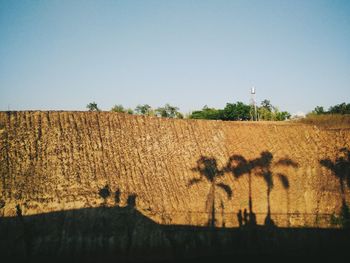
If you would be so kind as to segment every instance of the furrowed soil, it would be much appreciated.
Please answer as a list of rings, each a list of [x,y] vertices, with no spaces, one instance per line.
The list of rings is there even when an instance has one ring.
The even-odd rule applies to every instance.
[[[254,212],[257,225],[265,225],[268,213],[277,228],[309,228],[326,229],[341,228],[342,209],[350,203],[350,192],[346,181],[349,175],[349,165],[350,129],[321,129],[315,126],[288,122],[234,122],[168,119],[107,112],[0,112],[0,215],[3,219],[2,226],[7,226],[9,230],[0,229],[5,237],[0,244],[3,250],[19,251],[27,255],[36,255],[50,239],[60,238],[48,251],[53,251],[58,248],[70,255],[70,250],[64,247],[70,242],[80,244],[79,235],[85,238],[88,234],[72,232],[70,241],[61,233],[70,229],[68,217],[79,211],[79,224],[85,220],[100,220],[104,213],[128,214],[137,213],[138,219],[124,219],[118,223],[104,223],[113,231],[100,239],[108,241],[100,247],[118,246],[113,233],[118,233],[127,240],[119,247],[122,259],[130,258],[127,251],[138,246],[142,248],[144,234],[138,234],[134,224],[131,230],[116,230],[132,221],[163,226],[226,229],[236,228],[245,223],[244,210]],[[26,222],[40,222],[44,224],[49,217],[52,222],[59,222],[60,230],[55,234],[42,233],[33,225],[30,231],[18,230],[18,225],[25,227]],[[227,168],[230,160],[238,160],[237,155],[252,168],[250,173],[234,173]],[[174,241],[157,232],[152,240],[153,248],[174,247]],[[18,236],[30,236],[21,245],[15,244],[15,237],[9,237],[9,231],[16,228]],[[335,164],[343,159],[345,167],[341,175],[327,164]],[[97,241],[91,236],[90,243],[106,241]],[[238,215],[240,209],[243,213],[243,220]],[[38,242],[33,233],[42,237]],[[74,252],[83,250],[75,247]],[[93,231],[86,227],[85,232]]]

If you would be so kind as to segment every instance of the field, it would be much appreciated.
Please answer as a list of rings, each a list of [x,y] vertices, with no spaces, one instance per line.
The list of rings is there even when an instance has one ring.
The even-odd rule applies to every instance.
[[[264,232],[267,226],[285,230],[320,229],[312,238],[326,240],[328,231],[336,231],[346,226],[348,218],[343,215],[350,201],[349,180],[350,136],[349,124],[339,121],[334,129],[328,126],[290,122],[234,122],[166,119],[106,112],[0,112],[0,214],[2,218],[0,249],[1,253],[35,255],[48,251],[54,251],[58,248],[68,255],[98,247],[108,247],[108,255],[119,254],[121,260],[131,259],[128,251],[143,251],[146,242],[148,251],[164,251],[146,258],[153,259],[154,255],[168,255],[163,246],[173,249],[183,242],[195,251],[210,245],[211,240],[204,232],[214,228],[227,244],[235,242],[225,236],[243,227],[254,226]],[[185,242],[188,229],[198,234],[198,243]],[[23,235],[25,237],[19,246],[14,237]],[[41,231],[38,225],[46,225],[52,232]],[[101,226],[102,219],[108,227],[108,231]],[[19,225],[24,229],[31,224],[30,230],[19,230]],[[68,246],[69,241],[74,243],[74,248]],[[137,261],[137,252],[131,258]],[[120,220],[110,222],[111,217]],[[162,227],[172,228],[173,232]],[[83,230],[75,229],[80,225]],[[89,234],[97,232],[99,236]],[[58,230],[51,229],[50,224]]]

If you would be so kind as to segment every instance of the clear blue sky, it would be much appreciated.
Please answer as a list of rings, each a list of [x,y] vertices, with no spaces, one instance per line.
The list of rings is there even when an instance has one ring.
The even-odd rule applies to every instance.
[[[293,113],[299,111],[308,112],[318,105],[328,106],[344,102],[350,102],[350,1],[293,0],[263,1],[201,1],[73,1],[22,1],[0,0],[0,110],[23,110],[28,109],[51,110],[84,110],[87,103],[94,101],[104,110],[109,110],[115,103],[134,108],[138,104],[148,103],[154,108],[169,103],[178,106],[183,113],[206,106],[223,108],[227,102],[242,101],[249,104],[250,86],[256,86],[257,100],[270,99],[273,105]]]

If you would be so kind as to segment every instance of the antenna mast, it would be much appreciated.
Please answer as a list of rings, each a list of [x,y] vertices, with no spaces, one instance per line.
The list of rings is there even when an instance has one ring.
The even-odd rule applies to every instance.
[[[254,85],[251,89],[251,101],[252,105],[254,108],[254,113],[253,120],[256,121],[257,121],[257,112],[256,103],[255,96],[256,90],[255,92],[255,88]]]

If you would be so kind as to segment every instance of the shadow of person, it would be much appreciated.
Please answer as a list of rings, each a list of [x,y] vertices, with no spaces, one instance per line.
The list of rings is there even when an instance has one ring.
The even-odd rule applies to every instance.
[[[256,226],[257,224],[256,219],[256,215],[252,210],[249,214],[249,222],[248,222],[250,227]]]
[[[115,192],[115,196],[114,200],[115,198],[115,202],[118,206],[120,202],[120,200],[121,192],[118,188]]]
[[[130,208],[135,208],[136,206],[136,199],[137,195],[135,194],[130,194],[127,199],[127,206]]]
[[[247,209],[244,209],[243,216],[243,222],[244,226],[247,226],[249,221],[249,219]]]
[[[239,227],[242,227],[243,225],[243,220],[242,211],[241,208],[237,214],[237,216]]]
[[[106,206],[107,204],[107,199],[110,195],[111,194],[110,189],[108,185],[105,185],[104,187],[100,189],[98,193],[101,198],[103,198],[104,202],[103,201],[103,206]]]
[[[22,210],[20,206],[20,205],[17,204],[16,207],[16,212],[17,218],[18,216],[21,220],[23,218],[22,214]]]

